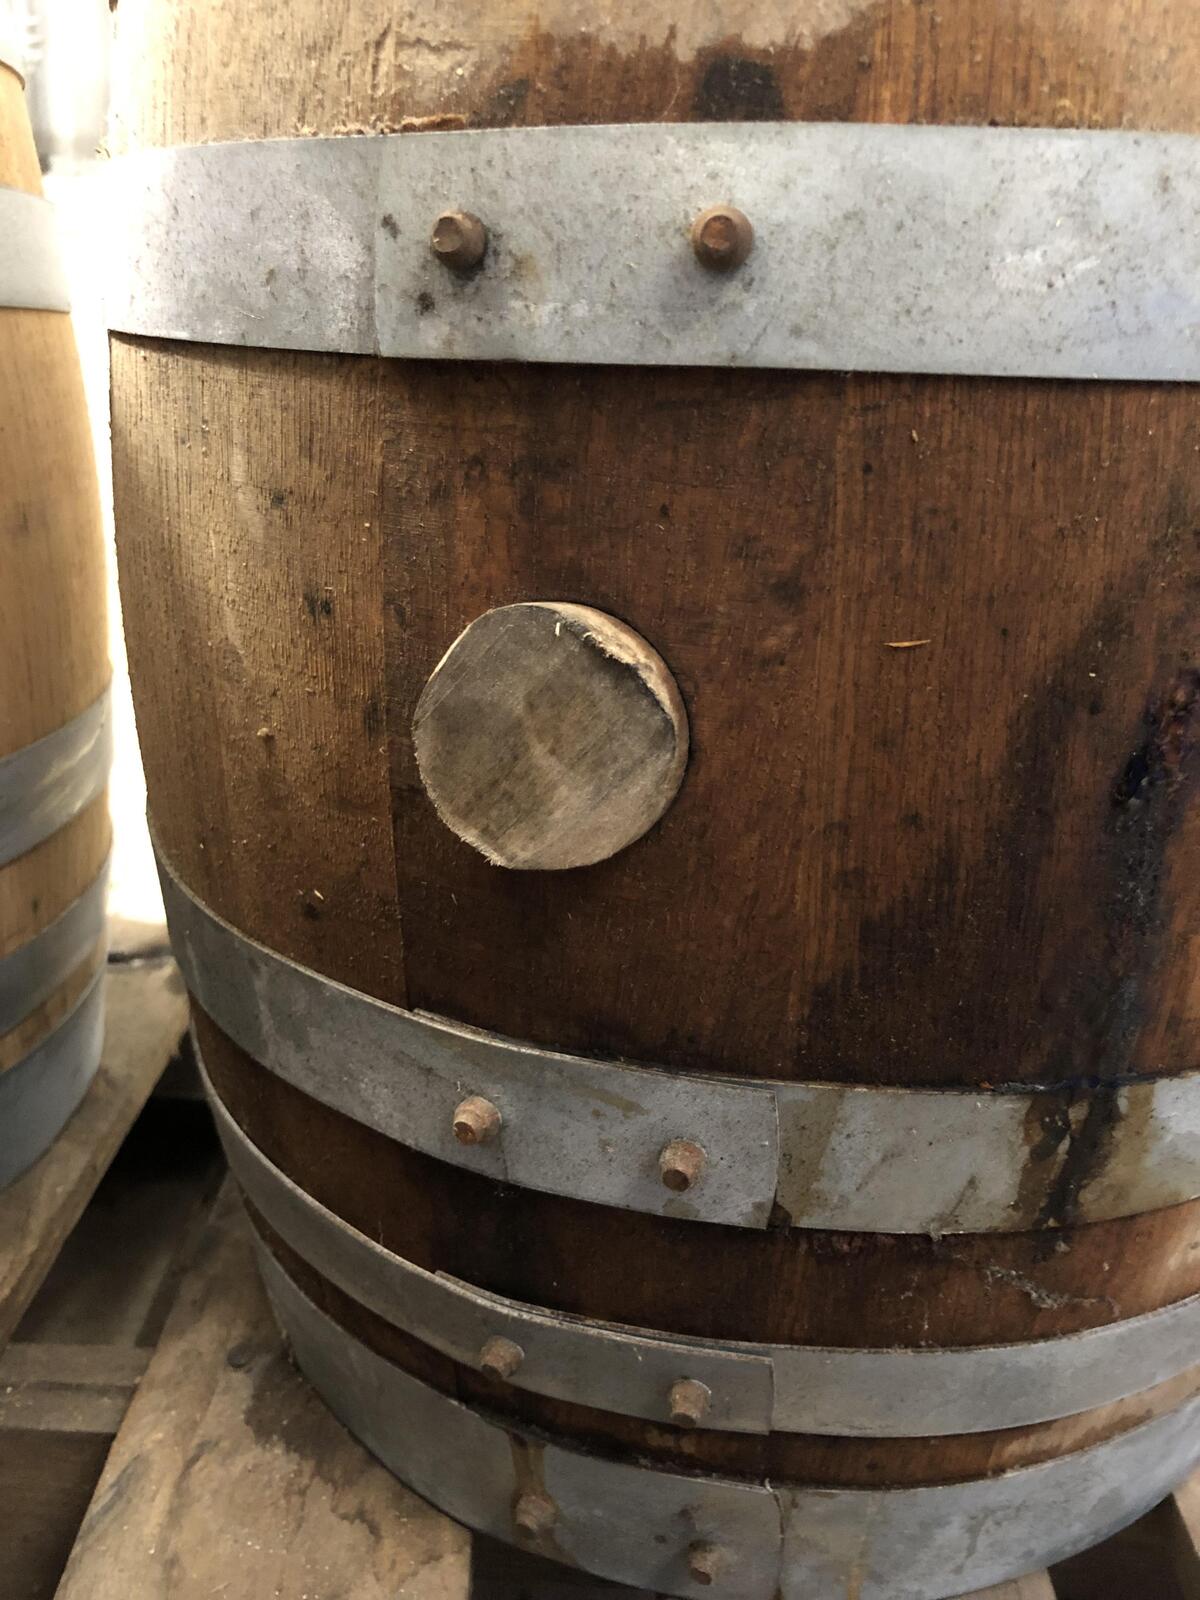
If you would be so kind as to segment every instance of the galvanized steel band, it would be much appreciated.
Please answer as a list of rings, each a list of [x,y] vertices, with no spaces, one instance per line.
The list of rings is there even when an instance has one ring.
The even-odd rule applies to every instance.
[[[888,125],[747,122],[499,129],[257,141],[140,152],[113,163],[123,212],[110,301],[110,326],[129,333],[243,345],[449,359],[728,366],[1126,380],[1200,379],[1200,139],[1185,134]],[[746,264],[732,274],[705,271],[688,244],[688,223],[713,203],[734,204],[752,219],[756,240]],[[455,274],[432,257],[429,228],[448,204],[474,214],[489,227],[487,254],[475,272]]]
[[[807,1600],[814,1595],[855,1593],[859,1600],[941,1600],[1056,1561],[1111,1534],[1160,1499],[1200,1457],[1200,1398],[1097,1446],[983,1480],[921,1488],[876,1490],[757,1484],[646,1468],[571,1449],[538,1436],[527,1453],[539,1463],[538,1487],[554,1511],[544,1550],[557,1559],[619,1582],[685,1597],[736,1595],[739,1600]],[[431,1389],[360,1343],[314,1305],[261,1245],[259,1262],[277,1315],[302,1370],[350,1430],[384,1463],[422,1495],[471,1528],[513,1540],[513,1509],[521,1494],[512,1421],[497,1422]],[[726,1552],[728,1569],[709,1587],[689,1577],[686,1553],[698,1541]]]
[[[70,309],[70,298],[59,250],[53,209],[49,201],[41,196],[0,186],[0,308],[23,308],[65,312]]]
[[[323,1276],[379,1315],[458,1362],[475,1368],[489,1339],[504,1338],[520,1351],[519,1365],[507,1376],[513,1387],[619,1414],[668,1424],[672,1384],[684,1377],[703,1383],[712,1394],[703,1427],[759,1435],[773,1431],[886,1438],[975,1433],[1036,1424],[1107,1405],[1175,1377],[1200,1361],[1200,1295],[1150,1313],[1065,1337],[1018,1344],[942,1349],[854,1349],[705,1340],[627,1326],[612,1326],[523,1304],[409,1263],[358,1231],[297,1186],[248,1139],[218,1098],[202,1067],[205,1085],[231,1169],[250,1200],[275,1233]]]
[[[0,866],[21,856],[66,825],[105,789],[112,758],[111,692],[108,688],[86,709],[69,722],[39,740],[0,759]]]
[[[32,938],[0,958],[0,1036],[11,1030],[47,998],[96,950],[106,928],[106,898],[109,864],[107,860],[89,887],[53,921]]]
[[[925,1090],[728,1078],[677,1073],[621,1061],[602,1061],[541,1049],[385,1003],[320,975],[267,949],[230,926],[185,888],[159,852],[160,879],[175,953],[192,996],[238,1046],[297,1089],[401,1143],[502,1182],[592,1202],[686,1220],[762,1229],[783,1210],[796,1227],[891,1233],[1015,1232],[1052,1224],[1049,1212],[1088,1100],[1079,1096],[1056,1148],[1041,1140],[1032,1151],[1025,1131],[1040,1096],[1060,1107],[1061,1090]],[[1074,1198],[1070,1222],[1098,1221],[1162,1208],[1200,1196],[1200,1074],[1097,1088],[1107,1099],[1112,1134]],[[657,1161],[665,1144],[692,1139],[708,1153],[703,1179],[683,1195],[663,1187]],[[500,1135],[490,1143],[463,1145],[452,1135],[453,1112],[466,1093],[486,1097],[503,1116]]]
[[[81,1102],[100,1062],[104,1030],[104,970],[102,966],[64,1020],[18,1063],[0,1073],[0,1187],[7,1185],[34,1163],[52,1143]]]

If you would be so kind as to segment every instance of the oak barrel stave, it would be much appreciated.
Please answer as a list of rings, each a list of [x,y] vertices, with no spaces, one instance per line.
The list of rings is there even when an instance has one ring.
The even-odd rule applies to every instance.
[[[1186,386],[429,363],[196,345],[114,336],[114,456],[123,590],[154,824],[166,859],[204,904],[274,951],[379,998],[561,1050],[733,1076],[951,1088],[1054,1085],[1082,1112],[1070,1132],[1031,1125],[1029,1142],[1067,1137],[1071,1155],[1049,1229],[938,1238],[774,1229],[757,1234],[596,1207],[500,1184],[412,1151],[292,1090],[197,1014],[197,1032],[217,1093],[249,1137],[302,1188],[400,1257],[533,1305],[664,1332],[852,1347],[959,1346],[1053,1338],[1145,1313],[1195,1294],[1195,1201],[1117,1221],[1081,1224],[1078,1195],[1106,1157],[1115,1082],[1193,1073],[1199,1064],[1190,985],[1196,925],[1193,601],[1198,500],[1193,398]],[[268,9],[229,60],[220,22],[163,0],[127,0],[121,14],[129,146],[441,128],[649,120],[868,120],[1198,131],[1192,76],[1200,35],[1181,3],[1035,8],[970,4],[943,16],[906,1],[823,10],[760,6],[599,21],[564,3],[537,16],[457,5],[408,30],[381,7]],[[440,825],[419,780],[409,729],[426,678],[463,627],[493,607],[556,596],[608,611],[660,650],[687,701],[693,749],[680,797],[646,838],[601,864],[561,875],[497,872]],[[1193,1375],[1085,1415],[987,1434],[883,1441],[674,1431],[500,1386],[383,1323],[261,1227],[289,1275],[336,1322],[397,1365],[512,1426],[613,1454],[826,1486],[947,1484],[1070,1456],[1187,1400]]]
[[[70,1110],[97,1062],[99,1020],[88,1022],[83,1039],[70,1029],[84,1010],[96,1011],[95,985],[104,960],[103,890],[111,833],[104,782],[107,744],[104,698],[109,674],[104,600],[105,578],[98,491],[78,356],[68,314],[21,305],[0,306],[0,760],[0,1090],[9,1137],[0,1128],[0,1172],[6,1182],[34,1157]],[[41,196],[41,180],[19,76],[0,63],[0,192]],[[54,753],[39,780],[37,752],[70,737],[72,726],[83,728],[83,753],[73,766]]]

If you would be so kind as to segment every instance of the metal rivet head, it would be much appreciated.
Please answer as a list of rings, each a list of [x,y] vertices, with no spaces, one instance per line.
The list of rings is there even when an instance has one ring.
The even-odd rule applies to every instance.
[[[431,233],[431,247],[438,259],[446,266],[459,271],[469,270],[481,262],[486,251],[488,238],[486,226],[473,214],[456,210],[443,212],[437,219]]]
[[[547,1533],[555,1524],[558,1514],[558,1508],[550,1497],[540,1490],[531,1490],[520,1493],[513,1507],[513,1521],[518,1530],[528,1537],[535,1538]]]
[[[512,1378],[524,1359],[524,1352],[521,1346],[502,1336],[493,1336],[485,1342],[480,1352],[479,1365],[481,1370],[495,1376],[505,1379]]]
[[[695,218],[691,230],[691,240],[696,257],[705,267],[719,271],[729,271],[741,265],[750,254],[754,238],[753,226],[743,212],[731,206],[715,206],[704,211]]]
[[[706,1154],[702,1147],[688,1140],[677,1139],[669,1142],[660,1153],[659,1164],[661,1178],[664,1185],[675,1192],[686,1192],[701,1178],[706,1162]]]
[[[703,1541],[696,1541],[689,1548],[687,1554],[687,1564],[689,1573],[694,1582],[703,1586],[709,1586],[717,1580],[728,1565],[728,1554],[722,1547]]]
[[[701,1423],[709,1410],[712,1398],[711,1390],[700,1381],[688,1378],[681,1378],[672,1385],[668,1398],[670,1419],[674,1424],[684,1427],[695,1427]]]
[[[453,1130],[455,1138],[464,1145],[476,1145],[492,1141],[499,1133],[502,1119],[499,1109],[488,1100],[479,1096],[470,1096],[461,1102],[455,1110],[453,1120]]]

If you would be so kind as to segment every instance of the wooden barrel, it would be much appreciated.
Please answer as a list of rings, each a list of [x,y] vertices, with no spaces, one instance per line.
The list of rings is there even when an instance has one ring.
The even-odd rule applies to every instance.
[[[104,555],[92,442],[62,274],[19,77],[0,52],[0,1185],[10,1181],[41,1154],[74,1110],[98,1065],[101,1044],[106,870],[111,837],[106,792],[110,745]]]
[[[227,19],[171,0],[123,0],[120,13],[129,274],[114,310],[113,415],[119,554],[137,708],[169,917],[227,1150],[245,1191],[268,1285],[301,1367],[381,1460],[458,1519],[595,1573],[671,1595],[937,1597],[1003,1580],[1096,1540],[1153,1503],[1200,1455],[1200,1199],[1196,868],[1197,316],[1194,224],[1200,21],[1186,0],[1063,6],[875,4],[425,5],[266,3]]]

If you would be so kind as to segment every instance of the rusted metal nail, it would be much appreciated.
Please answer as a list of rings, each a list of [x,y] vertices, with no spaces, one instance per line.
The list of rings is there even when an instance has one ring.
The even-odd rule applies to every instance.
[[[688,1140],[677,1139],[669,1142],[660,1153],[659,1161],[660,1175],[665,1186],[676,1192],[684,1192],[692,1187],[701,1177],[706,1161],[706,1154],[702,1147]]]
[[[470,1096],[462,1101],[455,1110],[453,1120],[454,1137],[463,1145],[476,1145],[491,1141],[499,1134],[502,1120],[500,1110],[492,1103],[481,1096]]]
[[[723,1548],[705,1541],[696,1541],[689,1548],[687,1554],[687,1564],[689,1573],[694,1582],[703,1586],[709,1586],[717,1580],[728,1565],[728,1554]]]
[[[558,1508],[550,1497],[540,1490],[528,1490],[518,1495],[513,1510],[513,1521],[519,1531],[529,1537],[536,1538],[548,1532],[555,1524],[558,1514]]]
[[[671,1421],[678,1426],[695,1427],[701,1423],[709,1410],[712,1398],[711,1390],[698,1380],[683,1377],[673,1384],[669,1393],[669,1413]]]
[[[431,246],[438,259],[446,266],[458,271],[466,271],[478,265],[484,257],[488,240],[487,229],[477,216],[463,211],[449,210],[438,216],[431,233]]]
[[[508,1379],[514,1375],[524,1359],[524,1352],[521,1346],[502,1336],[493,1336],[485,1342],[480,1352],[479,1363],[481,1370],[497,1377]]]
[[[731,206],[714,206],[700,213],[692,223],[691,238],[694,251],[700,263],[711,270],[728,271],[741,265],[749,255],[753,245],[754,233],[752,225],[743,212]]]

